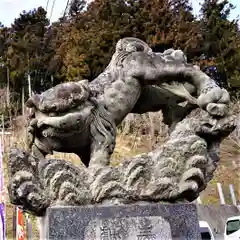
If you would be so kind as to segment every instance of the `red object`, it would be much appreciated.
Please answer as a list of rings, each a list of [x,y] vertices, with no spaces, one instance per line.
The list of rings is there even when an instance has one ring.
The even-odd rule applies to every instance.
[[[24,216],[21,210],[17,207],[17,217],[16,215],[17,219],[16,234],[16,240],[25,240],[24,224]]]

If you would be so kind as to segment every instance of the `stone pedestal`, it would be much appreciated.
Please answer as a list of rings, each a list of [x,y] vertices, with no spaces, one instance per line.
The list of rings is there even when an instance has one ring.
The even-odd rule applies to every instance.
[[[67,207],[57,207],[49,208],[44,219],[44,225],[45,239],[50,240],[70,240],[74,239],[81,240],[168,240],[172,239],[181,240],[201,240],[199,230],[197,210],[195,204],[139,204],[141,205],[101,206]]]

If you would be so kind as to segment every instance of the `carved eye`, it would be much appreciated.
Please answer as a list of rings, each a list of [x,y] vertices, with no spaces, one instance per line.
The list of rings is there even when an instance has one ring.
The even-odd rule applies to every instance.
[[[56,107],[56,104],[52,104],[52,108],[55,109],[56,109],[57,105]]]

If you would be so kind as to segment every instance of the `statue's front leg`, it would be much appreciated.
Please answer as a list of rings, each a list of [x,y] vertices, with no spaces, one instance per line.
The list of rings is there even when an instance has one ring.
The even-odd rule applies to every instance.
[[[116,129],[114,129],[115,133],[112,133],[112,131],[106,132],[108,131],[103,131],[99,132],[95,127],[96,126],[92,126],[92,133],[95,133],[92,139],[91,147],[91,151],[89,167],[94,167],[96,166],[101,167],[108,166],[110,163],[110,159],[115,147],[116,142]]]
[[[35,144],[33,144],[31,150],[31,152],[32,156],[33,156],[39,159],[44,159],[46,157],[47,153],[45,152]]]
[[[46,154],[42,149],[43,149],[43,145],[39,140],[36,135],[37,127],[37,122],[38,122],[36,118],[31,118],[33,119],[29,119],[29,122],[27,126],[27,146],[28,150],[33,154],[31,155],[40,159],[45,158]]]
[[[91,151],[89,167],[94,167],[96,166],[101,167],[108,166],[110,162],[110,158],[114,150],[116,141],[116,127],[115,123],[104,107],[95,102],[95,104],[98,106],[92,111],[93,115],[93,120],[90,127],[91,138],[92,140],[91,147]]]
[[[37,120],[38,119],[34,118],[30,120],[29,121],[27,127],[26,126],[27,132],[27,146],[28,150],[31,150],[34,143],[36,132],[37,124]]]

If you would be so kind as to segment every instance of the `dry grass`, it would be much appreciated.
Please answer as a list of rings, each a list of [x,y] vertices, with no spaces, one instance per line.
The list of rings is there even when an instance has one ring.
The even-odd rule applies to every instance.
[[[112,157],[112,164],[117,165],[120,163],[121,159],[133,156],[137,154],[150,151],[164,142],[167,136],[167,127],[162,122],[162,117],[160,113],[151,113],[139,116],[133,115],[129,115],[119,131],[117,138],[117,143],[115,151]],[[216,186],[217,181],[222,183],[227,203],[231,203],[229,194],[228,185],[230,184],[234,184],[237,197],[240,201],[240,170],[239,172],[240,164],[240,120],[239,125],[235,132],[222,143],[221,148],[221,163],[216,172],[214,179],[209,184],[207,188],[201,193],[201,199],[203,203],[219,203],[219,199]],[[5,171],[4,173],[6,182],[7,178],[6,164],[10,147],[15,146],[26,150],[25,133],[23,128],[19,129],[19,126],[23,126],[25,124],[16,124],[18,129],[11,135],[5,136],[4,141],[5,151],[4,160]],[[10,203],[6,193],[7,207],[7,229],[8,239],[12,239],[12,225],[13,207]],[[52,156],[47,156],[66,160],[80,166],[80,161],[77,156],[73,154],[56,153]],[[236,114],[240,114],[240,104],[235,104],[232,108]],[[38,239],[38,235],[34,217],[33,219],[34,227],[34,239]]]

